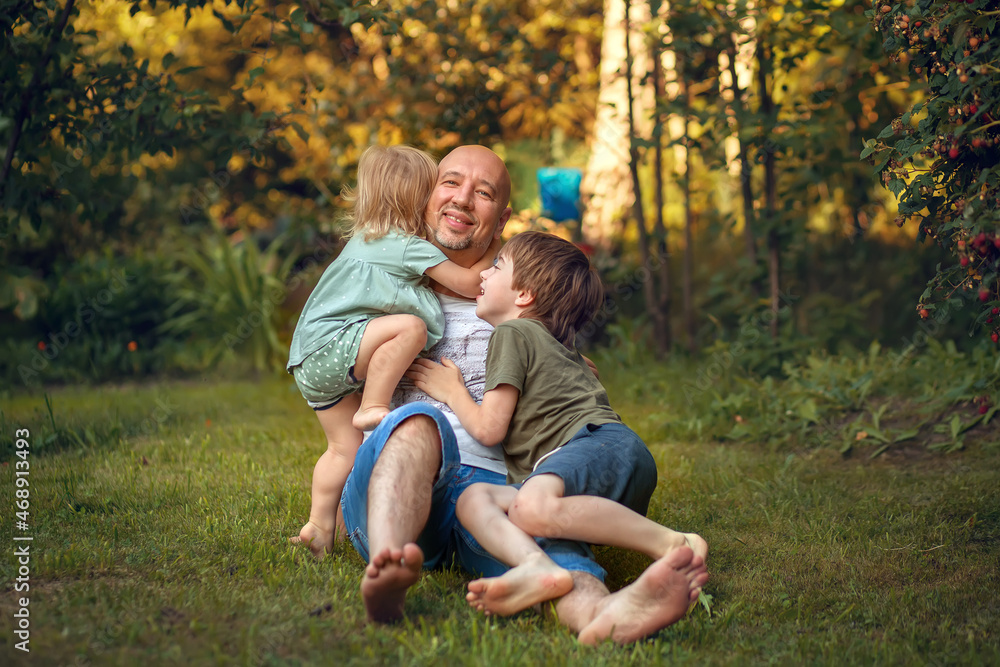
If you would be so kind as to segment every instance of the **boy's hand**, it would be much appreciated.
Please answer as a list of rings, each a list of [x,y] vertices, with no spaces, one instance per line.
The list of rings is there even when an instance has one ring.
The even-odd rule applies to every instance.
[[[457,392],[468,393],[462,373],[455,363],[446,358],[442,358],[440,363],[421,358],[416,360],[409,368],[405,375],[413,381],[416,387],[434,399],[442,402],[451,406]]]

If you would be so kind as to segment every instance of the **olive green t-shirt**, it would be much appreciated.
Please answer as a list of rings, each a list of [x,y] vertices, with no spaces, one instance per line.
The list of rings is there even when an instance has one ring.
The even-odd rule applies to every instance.
[[[495,328],[490,340],[486,363],[486,392],[502,384],[513,385],[520,393],[503,445],[508,473],[508,482],[517,483],[525,479],[540,458],[564,444],[584,426],[621,422],[620,418],[611,408],[606,391],[577,350],[567,348],[554,338],[540,321],[525,318],[506,321]]]

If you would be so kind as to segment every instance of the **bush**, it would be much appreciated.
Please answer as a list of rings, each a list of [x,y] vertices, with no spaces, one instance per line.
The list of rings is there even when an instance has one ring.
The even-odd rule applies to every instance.
[[[861,156],[875,165],[884,185],[899,198],[900,226],[910,220],[919,224],[919,238],[931,240],[949,252],[949,260],[939,266],[917,304],[917,310],[924,319],[938,311],[939,319],[948,320],[953,312],[964,311],[974,314],[974,329],[997,343],[1000,338],[1000,221],[1000,100],[1000,77],[996,66],[1000,56],[1000,41],[994,36],[997,20],[996,3],[989,0],[973,0],[957,3],[944,0],[919,0],[909,3],[877,3],[869,13],[875,28],[885,35],[884,48],[893,58],[908,61],[915,81],[925,83],[926,99],[892,122],[875,139],[866,141]]]
[[[99,381],[162,372],[168,368],[172,343],[157,332],[170,305],[166,291],[167,261],[140,253],[117,257],[109,252],[99,256],[91,255],[78,263],[57,265],[45,282],[48,297],[39,301],[34,317],[27,320],[8,322],[4,328],[4,353],[0,366],[0,375],[15,385],[21,383],[32,387],[55,382]]]

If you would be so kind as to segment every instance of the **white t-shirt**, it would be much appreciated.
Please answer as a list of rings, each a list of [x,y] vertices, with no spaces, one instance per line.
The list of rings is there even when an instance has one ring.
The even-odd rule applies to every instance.
[[[443,338],[424,355],[436,361],[445,356],[457,365],[473,398],[478,402],[482,401],[485,382],[485,365],[488,343],[494,327],[475,315],[476,303],[471,300],[437,294],[444,312],[445,326]],[[427,402],[442,410],[455,431],[462,464],[493,471],[506,476],[502,446],[498,444],[492,447],[484,446],[470,436],[448,406],[431,398],[416,388],[408,378],[404,377],[399,384],[393,396],[394,407],[417,401]]]

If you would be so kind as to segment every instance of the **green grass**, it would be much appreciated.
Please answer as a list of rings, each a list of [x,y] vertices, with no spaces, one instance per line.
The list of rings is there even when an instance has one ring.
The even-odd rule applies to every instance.
[[[366,625],[358,591],[363,562],[343,544],[333,557],[318,564],[284,542],[307,517],[309,476],[322,447],[321,430],[286,377],[250,382],[179,382],[52,391],[50,412],[41,396],[6,395],[0,421],[2,534],[0,613],[6,620],[0,640],[0,663],[41,665],[168,664],[506,664],[601,665],[677,663],[704,664],[1000,664],[1000,495],[997,490],[1000,447],[984,442],[914,460],[840,456],[837,448],[775,447],[732,442],[660,441],[640,417],[658,406],[656,395],[639,396],[618,407],[649,441],[661,474],[649,515],[660,523],[701,533],[710,542],[710,613],[702,606],[655,638],[629,647],[584,647],[554,621],[528,613],[507,619],[484,618],[464,603],[465,576],[455,571],[427,573],[407,598],[407,622],[391,627]],[[13,434],[16,428],[30,429],[30,530],[13,528],[15,469]],[[632,581],[647,563],[642,556],[600,549],[614,587]],[[32,534],[29,593],[15,592],[14,535]],[[30,597],[31,654],[16,651],[11,619],[21,596]]]

